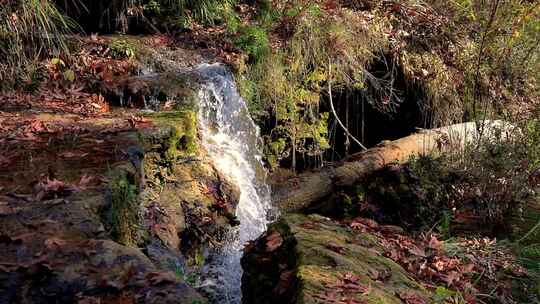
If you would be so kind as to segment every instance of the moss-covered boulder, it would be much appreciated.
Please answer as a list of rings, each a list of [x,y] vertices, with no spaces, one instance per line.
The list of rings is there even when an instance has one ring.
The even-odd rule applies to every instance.
[[[281,303],[431,303],[432,294],[412,278],[408,274],[401,266],[383,255],[384,251],[375,236],[365,233],[353,233],[351,229],[328,219],[317,215],[308,216],[296,214],[285,215],[282,221],[271,225],[266,233],[253,243],[247,246],[242,261],[244,271],[242,291],[243,289],[243,303],[278,303],[274,299],[279,299]]]

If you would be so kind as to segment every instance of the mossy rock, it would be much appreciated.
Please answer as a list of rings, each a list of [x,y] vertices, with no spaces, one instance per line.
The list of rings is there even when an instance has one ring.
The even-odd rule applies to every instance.
[[[384,251],[375,236],[363,233],[356,233],[347,227],[323,217],[316,215],[307,216],[298,214],[285,215],[283,220],[270,226],[266,234],[247,247],[242,263],[245,272],[243,279],[244,303],[254,303],[256,298],[258,303],[272,303],[272,299],[276,299],[276,291],[293,297],[288,299],[279,298],[289,303],[327,303],[330,296],[362,303],[402,303],[403,294],[430,302],[432,294],[412,278],[408,274],[402,267],[390,259],[383,256]],[[267,248],[268,236],[277,231],[281,234],[284,241],[280,247],[269,253]],[[340,292],[338,287],[347,276],[357,279],[356,285],[361,292],[347,290]],[[274,269],[273,277],[269,277],[267,273],[261,270],[261,264],[266,264],[274,262],[273,268],[268,265],[265,267]],[[287,279],[287,291],[280,288]],[[287,278],[290,271],[294,271],[294,278]],[[282,227],[287,224],[289,230]],[[289,259],[295,259],[294,263]],[[293,236],[294,240],[289,240]]]
[[[157,129],[157,131],[149,132],[142,130],[140,134],[146,151],[159,151],[165,159],[171,161],[183,157],[195,156],[198,152],[197,133],[197,113],[192,110],[184,110],[180,111],[163,112],[152,114],[148,114],[147,117]]]

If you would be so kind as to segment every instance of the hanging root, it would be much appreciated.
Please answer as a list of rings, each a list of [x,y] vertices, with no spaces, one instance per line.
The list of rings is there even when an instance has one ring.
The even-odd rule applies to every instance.
[[[329,59],[329,68],[328,87],[329,101],[331,109],[332,112],[336,120],[341,127],[345,132],[347,136],[347,138],[350,138],[361,147],[363,151],[366,151],[367,149],[360,141],[353,136],[341,121],[338,116],[335,110],[333,103],[332,95],[331,78],[331,63]]]

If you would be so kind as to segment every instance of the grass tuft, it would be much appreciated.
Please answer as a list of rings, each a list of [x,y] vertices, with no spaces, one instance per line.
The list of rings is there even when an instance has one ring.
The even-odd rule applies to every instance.
[[[112,182],[111,189],[111,204],[106,216],[106,221],[110,229],[110,232],[114,240],[115,240],[121,244],[129,246],[136,246],[139,239],[140,222],[139,207],[137,197],[137,188],[135,184],[130,183],[126,177],[120,177]]]
[[[65,35],[69,34],[76,27],[76,23],[62,14],[53,2],[48,0],[12,0],[0,7],[0,89],[9,89],[19,82],[31,83],[37,72],[37,61],[45,56],[51,56],[58,57],[62,54],[68,54],[69,50]]]

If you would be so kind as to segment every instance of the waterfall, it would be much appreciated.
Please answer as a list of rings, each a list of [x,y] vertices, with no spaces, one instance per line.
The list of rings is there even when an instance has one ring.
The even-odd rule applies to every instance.
[[[262,163],[262,155],[259,149],[261,141],[257,127],[249,115],[246,104],[237,91],[233,77],[224,66],[217,64],[198,66],[197,71],[202,77],[204,81],[199,93],[200,106],[199,113],[199,126],[201,130],[202,144],[218,170],[239,187],[240,191],[240,196],[236,211],[236,215],[241,224],[231,234],[227,243],[214,255],[213,260],[206,271],[214,273],[216,280],[213,285],[215,295],[211,296],[215,302],[224,303],[241,303],[241,278],[242,272],[240,261],[243,247],[245,243],[258,237],[266,228],[268,221],[268,213],[271,206],[270,189],[265,183],[265,170]]]

